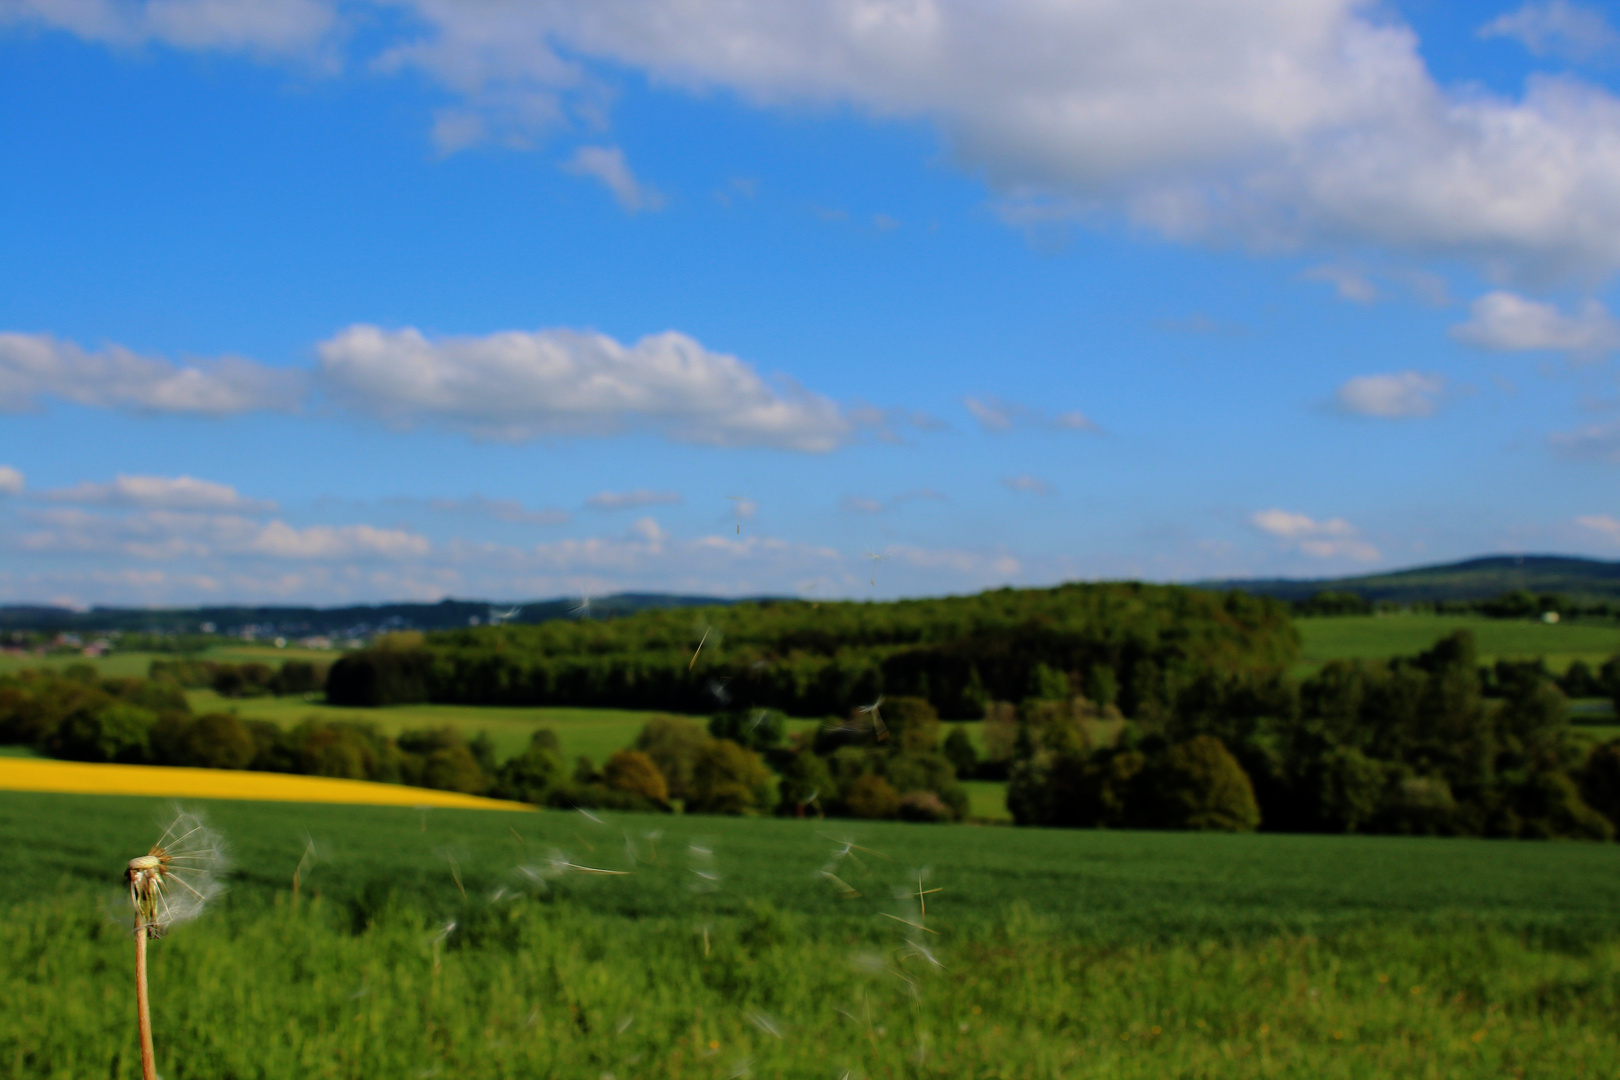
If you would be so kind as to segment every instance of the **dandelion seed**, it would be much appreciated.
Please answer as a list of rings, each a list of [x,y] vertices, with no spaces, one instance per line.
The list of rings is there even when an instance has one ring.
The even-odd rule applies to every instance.
[[[295,900],[299,893],[302,876],[307,866],[313,863],[316,857],[315,843],[306,831],[306,844],[301,857],[292,875],[292,894]]]
[[[134,915],[136,946],[136,995],[143,1080],[155,1080],[156,1075],[149,1007],[146,955],[148,940],[159,938],[175,925],[195,917],[219,891],[218,874],[224,869],[225,857],[220,838],[193,813],[179,812],[146,855],[129,860],[125,873]]]
[[[870,584],[875,588],[875,572],[877,563],[884,559],[885,555],[881,553],[877,553],[868,551],[864,554],[866,558],[872,560],[873,564],[870,580]]]
[[[579,604],[570,609],[570,614],[575,615],[581,618],[589,618],[591,613],[591,598],[588,596],[582,596]]]
[[[616,1035],[622,1036],[634,1022],[635,1018],[634,1014],[627,1014],[620,1017],[616,1025]]]
[[[937,936],[938,932],[919,924],[888,913],[878,913],[884,916],[908,926],[918,929]]]
[[[862,894],[837,876],[826,870],[817,871],[839,890],[839,895],[845,899],[860,898]]]
[[[710,628],[705,627],[702,635],[689,663],[689,672],[693,669],[695,662],[708,635]]]
[[[729,1074],[727,1080],[738,1080],[743,1077],[750,1075],[752,1067],[752,1060],[745,1058],[736,1064],[733,1069]]]
[[[857,706],[856,713],[869,715],[872,728],[879,742],[887,737],[887,729],[881,718],[880,707],[884,699],[883,695],[879,695],[877,699],[869,705]]]
[[[579,813],[592,822],[600,826],[605,826],[606,823],[600,818],[593,814],[585,808],[576,806],[575,808]]]
[[[783,1036],[780,1027],[772,1018],[762,1012],[749,1012],[744,1015],[747,1020],[762,1031],[771,1036],[780,1040]]]

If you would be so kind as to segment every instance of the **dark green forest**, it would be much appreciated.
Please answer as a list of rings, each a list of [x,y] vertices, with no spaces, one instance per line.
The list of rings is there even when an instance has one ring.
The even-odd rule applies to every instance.
[[[1183,686],[1217,672],[1254,678],[1280,677],[1297,657],[1299,646],[1286,604],[1249,595],[1140,584],[1073,585],[1049,589],[995,590],[973,596],[885,603],[766,601],[680,611],[650,611],[612,620],[558,620],[539,625],[508,625],[385,638],[374,647],[350,654],[333,666],[326,688],[334,704],[367,706],[425,701],[468,704],[605,706],[704,713],[730,707],[771,707],[797,715],[844,715],[852,706],[885,695],[924,698],[946,719],[979,719],[991,700],[1022,700],[1056,678],[1102,706],[1115,705],[1128,716],[1151,715],[1174,702]]]

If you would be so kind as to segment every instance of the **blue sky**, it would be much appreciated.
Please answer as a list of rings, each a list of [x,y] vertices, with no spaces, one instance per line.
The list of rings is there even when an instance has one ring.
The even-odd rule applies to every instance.
[[[133,604],[549,597],[630,590],[890,598],[1077,579],[1335,575],[1505,551],[1620,557],[1620,296],[1620,12],[1595,4],[1157,0],[1137,4],[938,0],[508,2],[504,0],[0,0],[0,574],[0,601]]]

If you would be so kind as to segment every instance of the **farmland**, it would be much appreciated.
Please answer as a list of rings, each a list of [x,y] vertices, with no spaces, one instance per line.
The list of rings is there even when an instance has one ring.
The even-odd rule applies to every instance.
[[[165,1076],[743,1076],[1387,1076],[1613,1075],[1620,1062],[1612,1022],[1620,960],[1612,913],[1620,898],[1620,854],[1613,846],[1349,837],[1224,836],[656,817],[546,813],[523,818],[470,811],[216,803],[206,809],[235,850],[231,891],[217,909],[156,945],[153,972],[160,1069]],[[0,839],[16,857],[0,888],[0,964],[19,975],[0,984],[0,1058],[11,1076],[136,1075],[125,979],[130,941],[104,914],[122,862],[150,842],[163,799],[0,794]],[[562,872],[535,892],[514,869],[555,859],[635,872],[621,877]],[[309,837],[319,855],[295,904],[289,880]],[[696,859],[716,880],[695,892]],[[922,872],[928,913],[911,898]]]

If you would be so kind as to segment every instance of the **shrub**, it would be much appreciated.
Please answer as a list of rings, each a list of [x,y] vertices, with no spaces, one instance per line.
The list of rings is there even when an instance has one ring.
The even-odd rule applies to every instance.
[[[939,738],[939,716],[937,710],[926,698],[899,696],[884,699],[880,709],[881,717],[889,730],[889,743],[903,751],[931,751],[937,749]]]
[[[1581,774],[1580,790],[1585,802],[1602,814],[1613,824],[1620,825],[1620,740],[1612,740],[1594,747],[1590,752]]]
[[[423,757],[419,782],[423,787],[469,794],[482,794],[488,786],[489,778],[465,743],[434,749]]]

